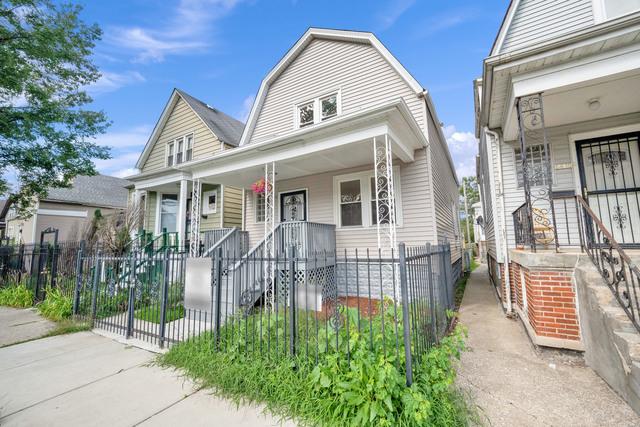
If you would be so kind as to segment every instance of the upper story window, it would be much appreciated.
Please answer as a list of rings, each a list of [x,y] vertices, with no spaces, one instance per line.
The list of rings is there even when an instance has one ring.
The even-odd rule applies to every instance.
[[[600,21],[608,19],[612,19],[638,11],[640,11],[640,0],[594,0],[594,10],[596,18],[596,21]]]
[[[167,147],[166,164],[168,167],[190,161],[193,157],[194,135],[189,133],[188,135],[177,138],[168,142]]]
[[[336,91],[305,102],[297,105],[295,109],[295,119],[296,127],[300,128],[319,123],[332,118],[340,114],[341,105],[340,104],[340,91]]]

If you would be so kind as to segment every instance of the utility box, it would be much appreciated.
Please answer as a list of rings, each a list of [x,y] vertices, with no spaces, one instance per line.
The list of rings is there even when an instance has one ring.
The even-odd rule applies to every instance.
[[[184,306],[187,311],[199,311],[203,316],[205,311],[209,316],[213,311],[212,278],[213,257],[194,258],[189,257],[186,261]]]

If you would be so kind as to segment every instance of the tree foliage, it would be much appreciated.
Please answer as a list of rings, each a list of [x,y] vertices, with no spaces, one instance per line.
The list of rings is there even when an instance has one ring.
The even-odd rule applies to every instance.
[[[0,0],[0,196],[7,195],[12,189],[6,174],[15,173],[18,187],[12,196],[13,204],[21,214],[26,214],[36,198],[46,196],[48,188],[69,187],[74,176],[97,174],[92,159],[105,159],[109,157],[108,149],[91,142],[92,137],[104,132],[109,124],[103,112],[89,110],[84,107],[92,101],[85,88],[99,78],[100,74],[91,59],[92,50],[102,31],[97,25],[87,25],[79,19],[80,7],[76,5],[55,3],[49,0]]]

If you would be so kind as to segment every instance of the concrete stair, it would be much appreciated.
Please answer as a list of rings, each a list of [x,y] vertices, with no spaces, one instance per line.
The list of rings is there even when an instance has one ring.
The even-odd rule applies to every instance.
[[[640,335],[588,256],[584,255],[580,257],[575,270],[575,281],[577,290],[581,331],[585,347],[585,362],[600,375],[636,412],[640,414]]]

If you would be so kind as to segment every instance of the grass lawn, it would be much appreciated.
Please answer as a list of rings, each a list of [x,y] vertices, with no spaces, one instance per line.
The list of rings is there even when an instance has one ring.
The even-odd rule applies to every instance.
[[[146,306],[136,310],[135,309],[134,316],[137,319],[154,323],[159,324],[161,319],[161,306],[158,304],[154,304],[152,305]],[[166,322],[170,322],[184,317],[185,313],[184,307],[180,304],[176,305],[176,306],[167,308],[166,318]]]

